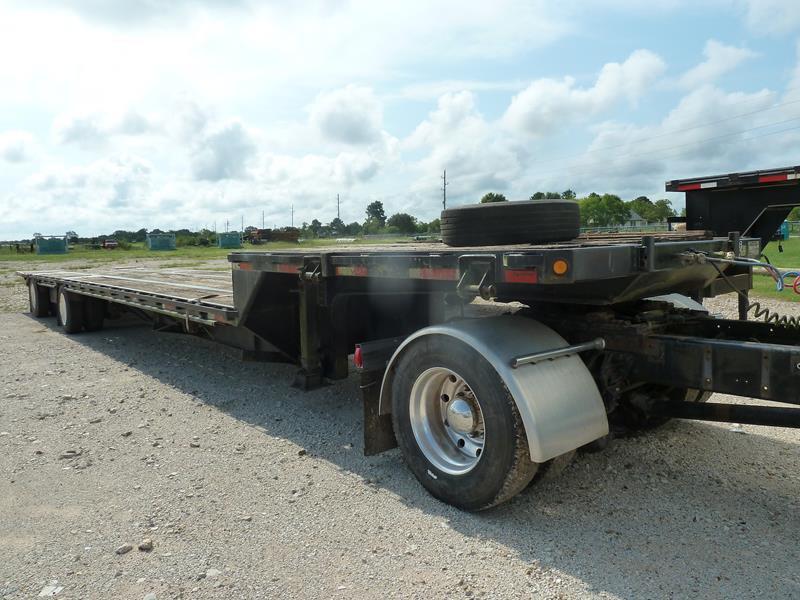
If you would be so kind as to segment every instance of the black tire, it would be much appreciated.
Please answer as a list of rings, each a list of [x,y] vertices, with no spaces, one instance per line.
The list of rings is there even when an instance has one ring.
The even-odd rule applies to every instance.
[[[82,302],[77,299],[76,295],[66,290],[59,289],[56,309],[59,323],[63,328],[66,333],[72,334],[82,332],[84,325],[84,316]]]
[[[572,450],[547,461],[541,464],[535,476],[530,485],[547,482],[557,479],[562,473],[573,461],[577,453],[577,450]]]
[[[50,301],[48,288],[39,285],[32,279],[28,282],[29,298],[29,304],[30,312],[34,317],[41,318],[46,317],[50,315]]]
[[[83,303],[83,307],[84,327],[85,331],[90,332],[101,330],[103,326],[106,313],[106,301],[97,298],[85,297]]]
[[[426,336],[410,344],[399,357],[392,385],[392,418],[398,444],[410,469],[423,486],[436,498],[463,510],[474,511],[490,508],[511,498],[524,489],[536,474],[538,464],[531,461],[525,429],[514,401],[495,369],[476,351],[462,342],[446,336]],[[414,383],[425,372],[434,367],[447,369],[459,374],[468,373],[470,378],[463,379],[479,400],[487,442],[476,464],[466,473],[454,475],[437,468],[426,456],[415,437],[410,414],[411,394]]]
[[[520,201],[467,205],[441,211],[441,229],[442,241],[449,246],[478,246],[531,243],[545,243],[571,240],[579,236],[580,230],[580,216],[578,203],[570,200],[543,200],[539,201]]]

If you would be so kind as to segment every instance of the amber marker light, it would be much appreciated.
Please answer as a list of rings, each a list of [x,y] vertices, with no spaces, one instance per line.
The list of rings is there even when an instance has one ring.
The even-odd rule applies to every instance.
[[[558,259],[553,262],[552,266],[552,270],[555,275],[560,276],[566,274],[569,268],[569,265],[567,261],[563,259]]]

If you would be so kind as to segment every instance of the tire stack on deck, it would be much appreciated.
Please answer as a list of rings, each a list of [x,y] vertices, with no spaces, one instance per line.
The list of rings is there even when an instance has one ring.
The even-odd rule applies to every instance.
[[[580,230],[580,215],[578,202],[570,200],[536,200],[466,205],[441,211],[441,228],[442,240],[446,245],[455,247],[542,243],[548,243],[571,240],[579,236]]]

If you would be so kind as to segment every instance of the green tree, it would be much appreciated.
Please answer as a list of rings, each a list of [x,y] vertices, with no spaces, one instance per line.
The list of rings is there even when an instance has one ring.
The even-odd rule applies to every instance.
[[[377,222],[382,229],[386,224],[386,217],[383,205],[381,201],[376,200],[369,204],[366,209],[367,221],[372,220]]]
[[[312,237],[319,237],[322,229],[322,223],[317,219],[313,219],[311,223],[308,227]]]
[[[506,202],[507,198],[502,194],[490,192],[481,197],[480,203]]]
[[[440,220],[441,219],[437,218],[428,223],[428,232],[433,233],[439,233],[440,231]]]
[[[787,218],[787,220],[792,221],[800,221],[800,207],[796,207],[792,209]]]
[[[676,212],[668,199],[658,199],[653,205],[652,220],[656,222],[662,222],[666,221],[668,217],[676,216]]]
[[[600,195],[593,193],[580,201],[581,223],[585,226],[590,226],[603,227],[623,224],[629,218],[630,210],[618,196],[610,194]]]
[[[626,203],[625,203],[629,210],[635,212],[647,221],[650,222],[657,220],[654,215],[654,205],[652,201],[645,196],[640,196]]]
[[[561,193],[561,198],[564,199],[570,199],[574,200],[576,198],[576,194],[573,190],[569,189],[568,189]]]
[[[341,219],[337,217],[332,220],[328,226],[329,229],[333,235],[338,235],[344,232],[346,227],[344,223]]]
[[[354,236],[362,233],[363,227],[361,223],[356,222],[352,222],[346,226],[344,232],[348,235]]]
[[[406,213],[396,213],[387,220],[387,226],[396,228],[401,233],[412,233],[416,232],[416,219],[412,216]]]

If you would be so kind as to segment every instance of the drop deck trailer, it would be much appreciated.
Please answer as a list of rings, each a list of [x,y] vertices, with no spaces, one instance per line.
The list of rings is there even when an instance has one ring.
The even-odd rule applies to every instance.
[[[800,408],[704,403],[712,391],[800,405],[800,331],[797,319],[771,314],[772,322],[747,321],[753,261],[799,198],[800,167],[669,182],[666,189],[687,192],[687,231],[640,235],[586,235],[564,243],[454,248],[439,244],[231,253],[232,277],[223,272],[125,269],[77,272],[25,272],[34,315],[56,314],[67,332],[98,329],[105,319],[127,310],[150,320],[156,328],[202,335],[242,350],[245,359],[292,361],[300,366],[295,384],[307,389],[348,376],[351,355],[359,375],[364,409],[364,451],[370,455],[399,445],[412,472],[434,496],[462,508],[476,511],[504,501],[547,472],[565,464],[578,448],[601,449],[613,434],[677,418],[800,427]],[[740,320],[717,319],[703,308],[701,299],[735,291],[739,296]],[[508,303],[511,314],[487,315],[498,303]]]

